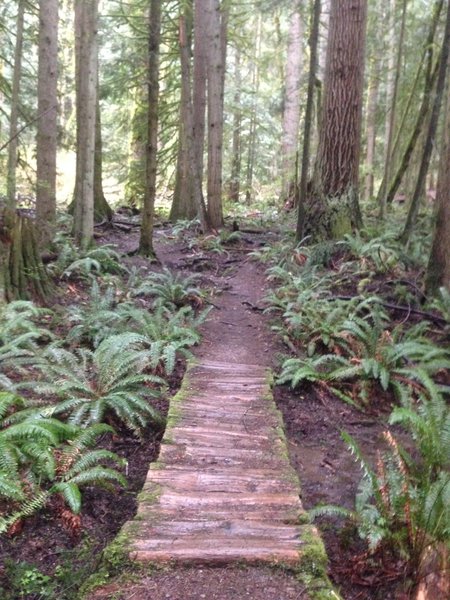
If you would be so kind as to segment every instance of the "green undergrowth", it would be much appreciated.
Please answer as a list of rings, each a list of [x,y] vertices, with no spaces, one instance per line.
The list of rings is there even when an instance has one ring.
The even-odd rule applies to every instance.
[[[267,298],[268,310],[274,317],[273,329],[283,341],[289,353],[281,357],[277,384],[287,384],[304,395],[308,385],[322,401],[333,395],[360,411],[382,415],[391,412],[383,435],[384,447],[378,454],[377,464],[371,465],[355,441],[344,432],[343,438],[361,466],[363,475],[353,512],[335,507],[317,507],[312,515],[340,515],[350,519],[373,552],[384,548],[407,563],[413,579],[421,572],[422,562],[431,548],[439,549],[450,535],[450,478],[449,471],[450,443],[449,380],[450,372],[448,291],[442,289],[437,299],[425,298],[420,286],[421,260],[427,253],[421,239],[413,240],[407,254],[392,231],[379,236],[373,231],[366,231],[337,242],[328,242],[312,246],[283,243],[259,251],[254,255],[268,265],[267,275],[273,286]],[[407,450],[401,445],[396,434],[399,427],[411,439]]]
[[[113,493],[126,486],[128,465],[120,456],[104,448],[111,436],[118,438],[123,431],[142,441],[145,429],[150,426],[156,432],[165,427],[165,421],[157,409],[158,398],[167,393],[169,384],[182,361],[191,357],[190,349],[200,341],[198,328],[208,312],[203,309],[203,293],[192,277],[182,277],[166,269],[158,273],[126,267],[117,249],[111,246],[98,247],[80,255],[68,236],[61,234],[57,240],[58,257],[51,270],[66,296],[74,299],[52,310],[40,308],[31,302],[13,302],[0,308],[0,535],[19,536],[23,523],[31,517],[41,514],[56,520],[76,538],[82,533],[81,511],[83,504],[83,492],[86,487],[103,487]],[[75,598],[71,583],[69,596],[64,595],[64,566],[60,565],[51,580],[35,566],[23,563],[15,569],[11,564],[0,578],[1,596],[7,598],[25,597],[32,589],[42,597]]]

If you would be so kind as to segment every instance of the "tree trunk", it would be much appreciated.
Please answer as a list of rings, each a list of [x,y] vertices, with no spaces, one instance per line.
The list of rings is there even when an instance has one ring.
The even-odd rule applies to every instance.
[[[241,130],[242,122],[241,91],[242,82],[241,73],[241,57],[240,50],[236,47],[234,59],[234,81],[235,91],[234,95],[233,118],[232,158],[231,172],[229,186],[229,199],[235,202],[239,202],[240,190],[241,164],[242,155],[241,154]]]
[[[208,17],[207,7],[205,5],[205,0],[194,0],[194,43],[193,66],[193,91],[192,95],[193,109],[193,121],[194,149],[200,178],[203,182],[205,128],[207,88],[208,66]]]
[[[377,56],[373,58],[370,78],[367,103],[366,124],[366,157],[365,168],[366,172],[365,181],[365,200],[368,201],[373,197],[374,189],[374,165],[376,138],[376,118],[378,99],[378,95],[380,79],[380,62]]]
[[[181,15],[179,23],[179,34],[180,56],[182,75],[181,81],[182,87],[182,94],[186,100],[186,143],[188,163],[190,171],[189,175],[192,186],[195,204],[203,232],[210,231],[210,225],[203,197],[202,184],[197,161],[195,154],[192,98],[190,80],[190,54],[186,31],[185,17]]]
[[[160,42],[161,36],[161,0],[151,0],[150,8],[149,50],[148,73],[148,138],[146,170],[146,188],[143,207],[139,249],[139,253],[145,256],[153,256],[153,230],[154,208],[156,193],[157,165],[158,125],[159,79]]]
[[[173,200],[169,218],[173,222],[183,219],[191,220],[196,216],[197,210],[194,193],[194,186],[189,155],[189,133],[188,129],[189,113],[193,108],[189,106],[191,95],[191,87],[189,62],[182,61],[181,68],[180,118],[175,186]],[[203,112],[197,108],[197,125],[191,135],[201,138],[194,144],[193,155],[195,159],[200,179],[202,183],[203,157],[203,145],[206,95],[203,99]],[[184,21],[186,25],[186,42],[188,55],[190,54],[191,44],[192,20],[189,15],[189,7],[185,11]],[[199,11],[203,14],[197,3],[195,20]],[[200,58],[194,56],[194,71],[196,61]],[[204,77],[202,86],[206,86],[206,78]],[[204,116],[200,119],[199,114]]]
[[[318,48],[316,80],[316,96],[315,100],[316,104],[315,109],[315,127],[312,127],[311,149],[313,155],[316,155],[319,144],[319,133],[321,125],[321,118],[323,105],[322,100],[322,96],[323,84],[325,76],[326,58],[327,48],[329,36],[329,29],[331,5],[331,0],[321,0],[321,12],[318,39]],[[311,5],[311,10],[314,10],[313,5]]]
[[[322,121],[319,136],[319,146],[315,169],[312,195],[308,199],[305,214],[305,223],[304,232],[315,240],[340,238],[354,227],[360,227],[362,222],[358,199],[358,191],[364,60],[366,15],[367,11],[366,0],[333,0],[331,6],[329,39],[327,55]]]
[[[97,90],[97,96],[95,116],[95,141],[94,162],[93,203],[94,221],[99,223],[104,220],[111,221],[113,215],[113,211],[109,205],[104,195],[102,179],[103,149],[101,130],[101,120],[100,107]],[[69,214],[74,214],[76,204],[75,199],[78,194],[77,181],[75,182],[74,199],[68,207]]]
[[[16,42],[15,47],[14,60],[13,81],[11,95],[11,107],[9,137],[8,154],[7,179],[7,206],[10,211],[14,211],[16,204],[16,179],[18,134],[18,118],[20,95],[20,87],[22,68],[23,33],[24,23],[25,0],[19,0],[17,20]]]
[[[37,133],[37,170],[36,211],[37,223],[39,234],[39,243],[42,248],[47,248],[53,239],[56,215],[56,169],[58,104],[57,93],[58,58],[58,0],[39,0],[39,59],[38,66],[38,116],[39,114]]]
[[[9,213],[7,219],[5,213],[10,209],[6,209],[0,216],[0,299],[4,299],[9,302],[17,299],[26,300],[33,299],[44,303],[53,290],[41,258],[39,248],[37,243],[36,228],[32,219],[15,213]]]
[[[300,10],[300,1],[295,1],[290,19],[286,65],[284,108],[282,130],[282,187],[281,198],[282,202],[293,201],[296,193],[297,174],[295,170],[298,147],[298,136],[300,116],[300,90],[302,70],[302,45],[304,34],[303,22]]]
[[[448,3],[445,29],[441,53],[439,61],[439,67],[434,100],[422,158],[416,185],[410,206],[405,226],[400,239],[404,244],[408,244],[411,235],[413,230],[419,209],[420,197],[424,187],[433,148],[433,144],[436,133],[443,94],[445,89],[445,82],[448,65],[448,61],[450,45],[450,3]]]
[[[221,11],[220,0],[207,0],[208,40],[208,63],[207,67],[208,89],[208,157],[207,202],[210,225],[215,229],[222,227],[223,223],[222,200],[222,157],[224,106],[224,85],[225,69],[223,48],[225,31],[222,25],[225,16]]]
[[[403,0],[401,23],[398,42],[395,41],[395,0],[391,0],[390,11],[390,24],[392,28],[391,35],[391,49],[390,54],[389,67],[392,71],[391,79],[389,83],[388,92],[388,111],[386,121],[386,144],[384,174],[381,187],[378,194],[380,209],[380,218],[384,219],[386,211],[386,186],[390,179],[393,157],[393,144],[396,121],[397,97],[403,51],[403,46],[406,20],[407,0]],[[396,60],[394,62],[394,54],[396,46],[398,48]]]
[[[129,157],[127,179],[125,189],[125,200],[126,204],[134,207],[141,207],[145,193],[145,159],[146,137],[146,99],[147,91],[145,85],[138,85],[135,90],[132,112],[130,116],[131,122],[131,126],[129,148]]]
[[[429,112],[431,103],[432,92],[438,71],[438,60],[433,67],[432,61],[434,41],[439,19],[443,4],[443,0],[437,0],[434,9],[429,32],[425,45],[424,53],[428,54],[428,65],[425,77],[425,86],[422,101],[416,121],[412,132],[398,168],[389,187],[386,196],[386,203],[391,204],[397,192],[405,173],[408,168],[413,152]],[[380,189],[381,189],[390,182],[382,182]],[[397,145],[397,139],[394,145],[394,152]],[[413,94],[411,94],[411,99],[413,98]]]
[[[172,223],[184,219],[191,220],[195,218],[197,212],[194,195],[194,188],[191,175],[192,171],[189,159],[187,121],[188,123],[187,111],[189,110],[185,93],[186,87],[190,86],[190,82],[185,85],[182,83],[181,87],[180,108],[180,121],[178,142],[176,175],[174,193],[169,218]],[[182,78],[186,76],[183,72]]]
[[[325,77],[326,63],[327,46],[329,35],[330,16],[331,8],[331,0],[322,0],[321,5],[321,14],[318,38],[318,48],[317,71],[317,76],[320,81],[323,82]]]
[[[310,150],[312,121],[312,117],[314,101],[314,94],[317,66],[317,55],[321,8],[321,0],[315,0],[313,5],[312,24],[309,42],[310,50],[310,58],[308,82],[307,100],[305,112],[305,118],[301,172],[298,207],[296,238],[297,243],[301,241],[304,235],[305,217],[305,209],[307,198],[307,192],[309,176]]]
[[[6,207],[0,214],[0,301],[10,301],[18,299],[34,299],[44,302],[51,292],[51,285],[41,259],[37,242],[36,228],[33,220],[16,213],[16,168],[17,164],[18,116],[22,55],[23,33],[25,2],[20,0],[18,8],[16,41],[11,101],[12,105],[8,149],[7,198]]]
[[[86,249],[92,243],[94,222],[94,187],[95,153],[97,92],[98,74],[97,20],[98,12],[98,0],[76,0],[75,5],[76,70],[77,122],[77,158],[75,191],[74,232],[75,241],[81,248]]]
[[[425,285],[427,292],[432,295],[436,295],[440,287],[446,287],[450,293],[450,174],[450,97],[447,92],[447,98],[445,116],[444,131],[440,155],[439,169],[436,193],[435,210],[435,225],[430,256],[428,264]],[[450,86],[447,81],[447,90],[450,91]]]
[[[249,132],[248,135],[248,144],[246,170],[246,181],[245,185],[246,203],[250,204],[252,197],[254,166],[257,138],[256,126],[257,120],[258,100],[260,81],[259,63],[261,52],[262,30],[262,16],[258,15],[257,20],[257,24],[255,40],[255,57],[252,66],[252,80],[253,100],[251,108]]]
[[[103,150],[101,126],[101,115],[99,98],[97,93],[95,130],[95,152],[94,175],[94,218],[96,222],[100,222],[105,219],[109,221],[112,219],[113,211],[106,200],[103,189],[103,171],[102,167],[103,163]]]

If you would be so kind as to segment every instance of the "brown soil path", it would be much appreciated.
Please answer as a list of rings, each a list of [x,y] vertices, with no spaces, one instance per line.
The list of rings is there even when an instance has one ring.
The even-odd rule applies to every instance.
[[[265,351],[261,320],[253,310],[261,295],[261,288],[255,278],[259,278],[252,263],[244,262],[229,282],[229,288],[204,327],[204,342],[198,352],[198,361],[189,367],[180,392],[171,402],[168,423],[162,445],[159,461],[151,466],[140,500],[136,518],[125,526],[124,531],[129,539],[130,556],[140,561],[215,564],[268,562],[297,565],[302,555],[304,529],[310,537],[313,528],[306,521],[299,497],[300,491],[298,479],[289,462],[281,418],[275,406],[270,385],[269,357]]]

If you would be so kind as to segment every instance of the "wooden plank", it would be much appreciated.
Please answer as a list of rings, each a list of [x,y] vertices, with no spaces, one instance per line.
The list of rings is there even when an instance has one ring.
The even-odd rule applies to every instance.
[[[169,420],[161,448],[158,464],[150,468],[140,501],[136,520],[123,527],[131,534],[130,556],[137,560],[164,562],[223,564],[236,561],[253,562],[267,561],[298,562],[301,545],[301,529],[298,518],[304,513],[299,497],[299,485],[288,459],[284,440],[279,433],[279,420],[270,391],[267,368],[256,365],[204,361],[198,365],[190,367],[182,392],[169,411]]]

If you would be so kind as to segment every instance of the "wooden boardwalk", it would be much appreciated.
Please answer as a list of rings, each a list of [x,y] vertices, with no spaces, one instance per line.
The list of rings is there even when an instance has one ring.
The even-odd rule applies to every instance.
[[[281,418],[273,399],[270,383],[270,371],[265,367],[249,364],[232,364],[202,360],[189,367],[180,391],[171,402],[168,422],[158,462],[151,465],[143,491],[140,496],[138,512],[134,520],[125,525],[124,530],[130,557],[139,561],[170,562],[185,564],[215,564],[268,562],[294,565],[301,559],[304,533],[315,530],[307,522],[299,497],[299,481],[289,462]]]

